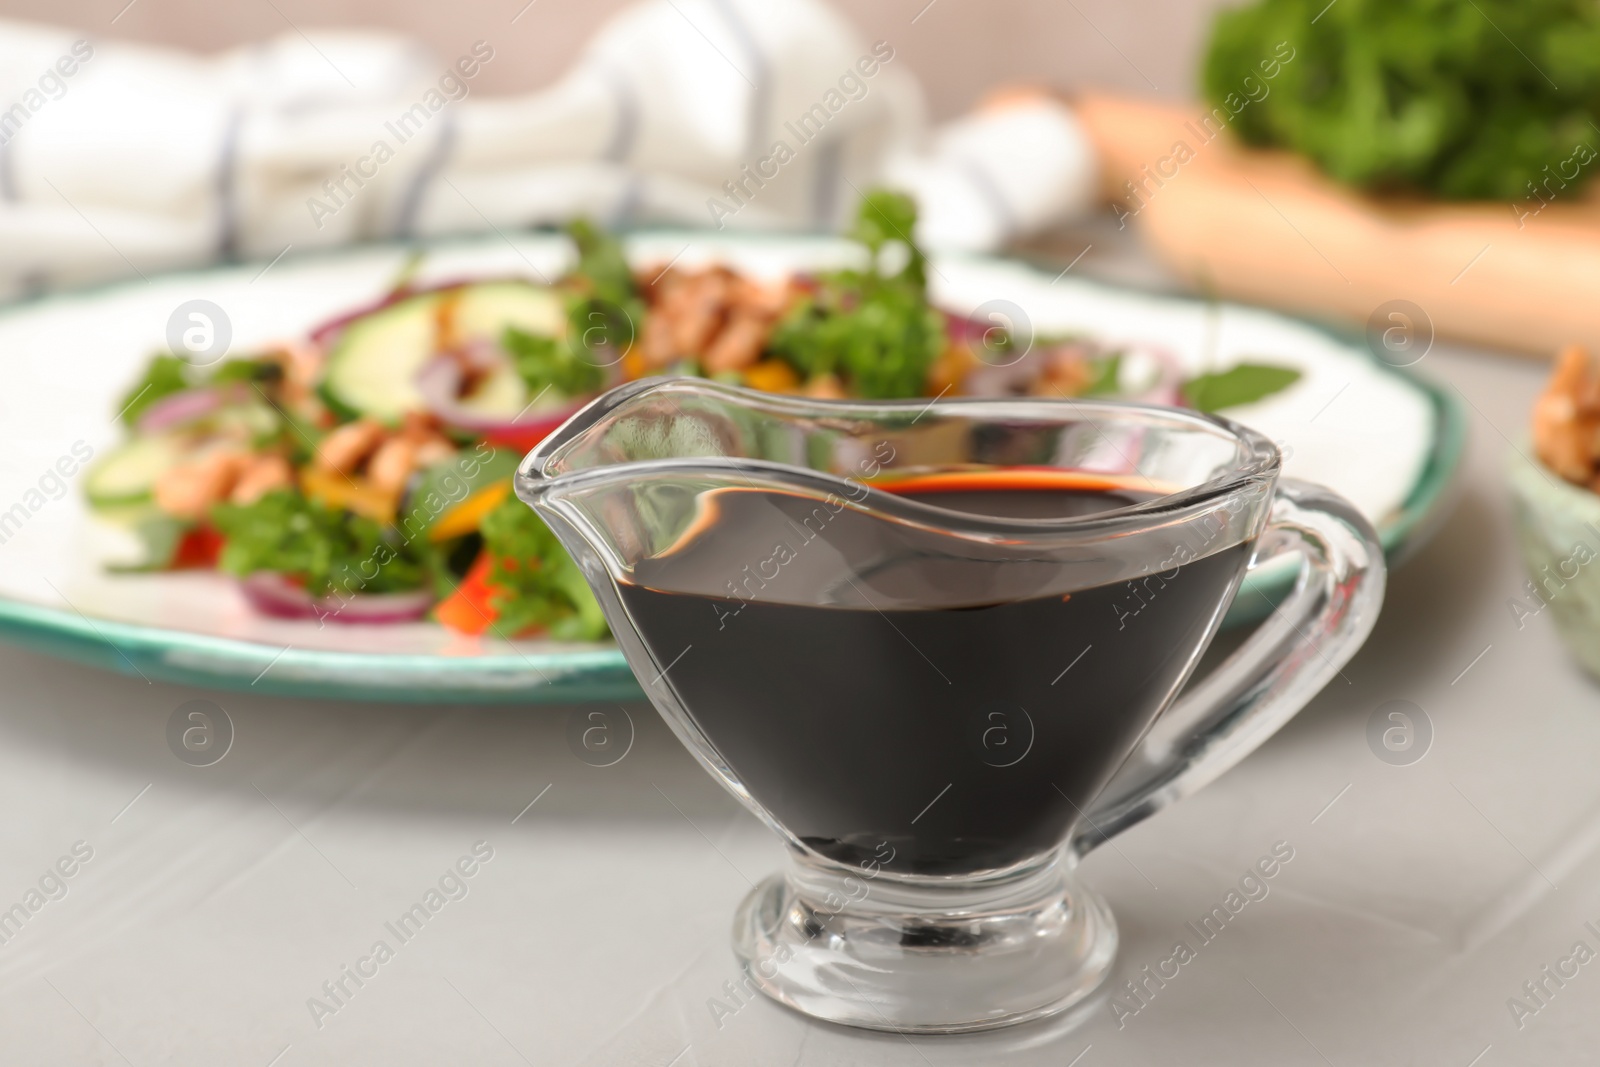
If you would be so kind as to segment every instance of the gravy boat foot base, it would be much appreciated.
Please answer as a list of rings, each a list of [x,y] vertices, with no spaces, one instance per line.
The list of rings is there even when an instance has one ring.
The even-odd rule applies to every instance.
[[[800,860],[762,882],[743,901],[734,919],[733,948],[751,982],[768,996],[807,1016],[855,1027],[912,1034],[948,1034],[994,1029],[1046,1018],[1065,1011],[1094,993],[1110,971],[1119,941],[1115,921],[1103,900],[1076,879],[1064,861],[1000,880],[912,883],[824,870]]]

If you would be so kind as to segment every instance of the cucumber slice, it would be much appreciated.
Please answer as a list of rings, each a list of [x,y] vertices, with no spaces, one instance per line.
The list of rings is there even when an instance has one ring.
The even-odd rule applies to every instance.
[[[488,282],[467,287],[462,290],[450,309],[449,314],[453,335],[459,339],[484,338],[499,343],[507,328],[516,328],[530,334],[557,337],[563,336],[567,328],[567,313],[563,300],[549,289],[523,282]]]
[[[567,313],[563,301],[548,289],[521,282],[492,282],[472,286],[462,291],[446,313],[453,336],[458,339],[484,339],[499,345],[507,329],[514,328],[529,334],[556,337],[564,336],[567,326]],[[511,419],[522,413],[529,400],[527,385],[515,369],[507,365],[479,383],[472,393],[461,398],[462,406],[484,416]]]
[[[521,413],[528,403],[527,387],[515,369],[508,366],[497,370],[478,384],[472,393],[461,398],[459,402],[463,408],[481,416],[511,420]]]
[[[172,517],[161,512],[153,506],[119,508],[110,512],[101,512],[102,516],[110,516],[131,530],[143,547],[143,557],[134,561],[112,563],[108,565],[108,572],[122,574],[160,572],[171,567],[184,534],[192,528],[192,524]]]
[[[100,509],[122,507],[151,501],[155,480],[179,460],[183,454],[175,438],[164,435],[134,437],[108,454],[92,468],[86,478],[85,492],[91,506]]]
[[[327,402],[345,415],[371,417],[391,422],[425,406],[415,383],[416,372],[435,355],[446,337],[455,344],[483,338],[497,344],[508,327],[546,336],[563,336],[567,326],[564,302],[551,290],[524,282],[489,282],[416,296],[363,317],[347,326],[329,353],[321,392]],[[527,402],[526,387],[514,372],[492,375],[463,402],[485,414],[515,416]]]
[[[332,406],[345,414],[370,416],[385,421],[398,421],[406,412],[423,409],[425,403],[414,382],[419,368],[437,352],[439,307],[444,294],[432,293],[413,297],[360,318],[346,327],[328,355],[321,393]]]
[[[210,434],[246,440],[256,444],[261,444],[276,437],[283,430],[283,419],[274,408],[253,399],[223,407],[208,417],[204,427]]]

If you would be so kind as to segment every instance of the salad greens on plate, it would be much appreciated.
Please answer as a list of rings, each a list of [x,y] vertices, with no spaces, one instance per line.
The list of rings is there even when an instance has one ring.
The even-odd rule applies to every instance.
[[[635,269],[617,237],[580,220],[567,229],[578,254],[569,272],[551,285],[500,276],[419,289],[406,276],[388,294],[297,339],[203,368],[159,352],[121,400],[126,442],[100,459],[86,480],[88,500],[100,515],[139,532],[148,556],[138,570],[211,569],[234,575],[251,606],[264,614],[329,623],[377,623],[430,618],[463,634],[590,641],[606,636],[606,623],[582,575],[544,523],[511,492],[511,477],[521,456],[600,392],[620,382],[654,374],[701,374],[753,388],[814,396],[907,399],[945,395],[1125,396],[1212,410],[1253,402],[1293,384],[1297,370],[1251,363],[1185,380],[1159,351],[1078,337],[1032,338],[941,310],[928,300],[926,258],[911,238],[917,217],[909,197],[882,191],[866,195],[851,236],[864,250],[864,267],[764,280],[720,266]]]

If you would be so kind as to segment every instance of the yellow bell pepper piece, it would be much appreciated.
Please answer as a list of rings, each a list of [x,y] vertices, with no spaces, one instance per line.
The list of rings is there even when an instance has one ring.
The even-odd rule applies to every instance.
[[[437,521],[429,528],[428,535],[431,541],[440,542],[475,531],[479,528],[483,518],[503,501],[511,490],[510,479],[494,483],[470,495],[458,504],[442,513]]]
[[[315,467],[308,467],[300,472],[301,489],[308,498],[315,499],[330,507],[346,509],[384,524],[391,523],[394,519],[398,500],[396,495],[374,487],[365,479]]]
[[[744,373],[744,384],[757,390],[780,393],[794,391],[799,387],[800,381],[794,369],[787,362],[776,359],[768,359],[750,366]]]

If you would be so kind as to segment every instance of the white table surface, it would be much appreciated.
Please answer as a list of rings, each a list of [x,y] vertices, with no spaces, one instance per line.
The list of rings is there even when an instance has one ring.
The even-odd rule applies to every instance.
[[[1582,942],[1600,952],[1600,821],[1600,690],[1564,655],[1546,613],[1519,630],[1506,602],[1523,584],[1499,470],[1540,382],[1541,368],[1440,343],[1418,368],[1458,387],[1470,403],[1472,439],[1459,509],[1433,542],[1395,574],[1377,631],[1345,673],[1276,738],[1213,786],[1089,856],[1084,877],[1113,902],[1123,938],[1115,985],[1159,959],[1277,841],[1295,849],[1263,900],[1250,904],[1136,1015],[1118,1021],[1102,1002],[1071,1026],[1039,1025],[973,1037],[911,1040],[817,1025],[763,1000],[716,1021],[707,1004],[736,973],[727,938],[736,901],[779,861],[779,844],[694,765],[647,706],[630,707],[637,742],[616,766],[592,768],[568,750],[566,710],[391,707],[272,699],[146,683],[0,647],[0,910],[20,900],[80,840],[94,853],[0,950],[0,1065],[538,1064],[719,1065],[1124,1064],[1544,1065],[1595,1062],[1600,1039],[1600,961],[1582,966],[1518,1027],[1506,1002]],[[197,769],[174,758],[164,733],[174,707],[200,697],[224,706],[237,728],[233,747],[217,765]],[[1426,757],[1407,767],[1380,762],[1365,739],[1373,710],[1398,698],[1423,708],[1435,733]],[[413,939],[401,945],[386,928],[480,840],[494,853]],[[307,1002],[382,939],[398,948],[336,1011],[316,1019]],[[1128,265],[1100,252],[1080,267],[1115,276]]]

